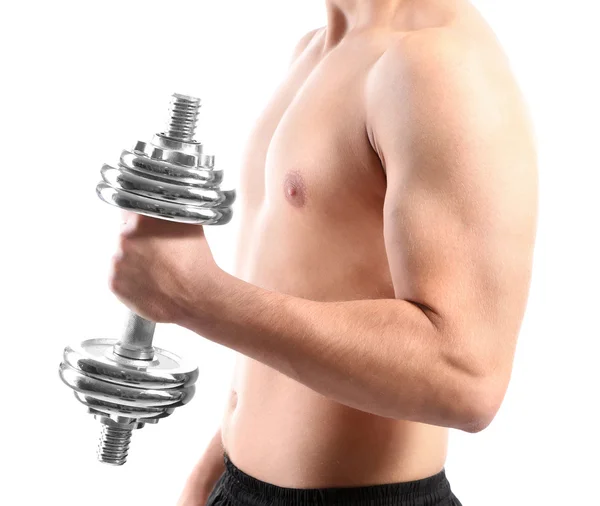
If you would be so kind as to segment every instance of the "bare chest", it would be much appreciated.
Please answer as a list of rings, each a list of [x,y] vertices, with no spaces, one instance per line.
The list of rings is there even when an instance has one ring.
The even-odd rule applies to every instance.
[[[313,66],[307,62],[290,75],[277,92],[258,121],[250,138],[241,175],[241,189],[245,194],[243,211],[249,214],[265,206],[273,211],[302,213],[309,218],[315,213],[319,214],[326,208],[330,213],[336,209],[347,208],[349,199],[357,205],[382,198],[385,191],[385,178],[378,158],[370,145],[366,130],[363,91],[366,70],[359,65],[354,69],[348,60],[332,59]]]
[[[307,59],[296,64],[257,122],[248,142],[241,177],[237,212],[241,217],[236,275],[259,286],[292,294],[319,299],[348,297],[349,290],[363,295],[377,293],[389,284],[382,235],[382,215],[386,184],[385,174],[368,138],[365,119],[364,86],[368,66],[348,57],[327,59],[316,64]]]

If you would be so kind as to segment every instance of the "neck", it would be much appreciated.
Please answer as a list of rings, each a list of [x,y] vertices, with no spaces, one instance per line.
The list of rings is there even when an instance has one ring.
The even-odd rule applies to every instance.
[[[326,4],[327,18],[327,36],[326,45],[330,47],[336,45],[344,36],[350,30],[383,24],[387,21],[391,20],[398,11],[407,4],[411,3],[412,0],[325,0]]]

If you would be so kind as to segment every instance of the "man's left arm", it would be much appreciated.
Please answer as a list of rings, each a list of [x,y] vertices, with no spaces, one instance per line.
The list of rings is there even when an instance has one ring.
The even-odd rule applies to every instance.
[[[259,288],[225,273],[212,296],[202,302],[204,318],[198,320],[192,311],[180,324],[210,339],[261,362],[335,401],[382,416],[450,427],[472,432],[484,429],[493,419],[504,397],[511,372],[516,341],[525,306],[529,284],[537,207],[535,157],[531,134],[519,93],[503,61],[490,62],[481,51],[470,51],[455,40],[415,40],[389,50],[373,68],[367,86],[367,110],[369,135],[386,171],[387,187],[384,208],[384,237],[396,298],[331,302],[312,301]]]

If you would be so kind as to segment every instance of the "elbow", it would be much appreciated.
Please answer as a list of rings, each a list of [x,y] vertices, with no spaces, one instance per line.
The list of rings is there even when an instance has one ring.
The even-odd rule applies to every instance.
[[[456,415],[458,421],[456,428],[465,432],[472,433],[477,433],[482,431],[489,426],[495,417],[499,409],[504,397],[505,389],[497,386],[492,380],[480,378],[476,380],[471,377],[467,388],[464,388],[460,397],[463,401],[459,403],[461,407],[459,411]]]
[[[449,426],[468,433],[477,433],[482,431],[490,425],[496,416],[504,399],[510,378],[512,363],[498,353],[492,353],[489,349],[482,355],[481,350],[462,339],[454,338],[452,350],[444,355],[446,386],[446,398],[452,399],[452,404],[445,407],[453,418],[453,423]],[[493,335],[487,341],[501,340],[506,342],[506,336],[497,337]],[[461,343],[457,347],[456,342]]]
[[[490,425],[495,416],[497,411],[489,409],[483,409],[479,406],[474,408],[468,413],[467,413],[462,417],[461,424],[458,428],[464,432],[473,433],[477,433],[482,431]]]

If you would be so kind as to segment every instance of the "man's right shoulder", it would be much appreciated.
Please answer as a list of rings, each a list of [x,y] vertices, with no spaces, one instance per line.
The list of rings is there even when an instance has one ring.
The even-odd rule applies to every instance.
[[[290,63],[291,64],[297,59],[308,46],[318,32],[324,31],[326,27],[320,27],[315,29],[311,30],[302,36],[297,43],[295,47],[291,58]]]

